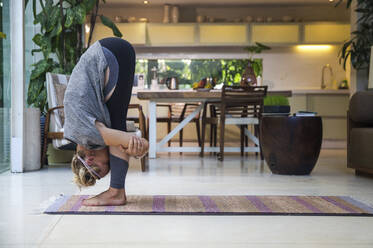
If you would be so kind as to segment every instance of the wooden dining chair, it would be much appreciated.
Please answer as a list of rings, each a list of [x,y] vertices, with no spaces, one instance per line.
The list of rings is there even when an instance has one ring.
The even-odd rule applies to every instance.
[[[127,122],[129,121],[133,121],[138,124],[138,127],[137,127],[141,132],[141,137],[148,139],[148,135],[146,125],[146,121],[145,116],[143,112],[142,106],[139,104],[129,104],[128,109],[130,111],[132,109],[137,111],[137,116],[136,114],[134,115],[127,116]],[[142,172],[145,172],[146,171],[146,167],[147,155],[141,158],[141,168]]]
[[[157,117],[157,123],[167,123],[167,130],[169,134],[171,131],[171,124],[174,123],[179,123],[183,121],[185,117],[186,117],[190,114],[199,106],[200,106],[200,103],[167,103],[163,104],[157,104],[157,107],[162,108],[167,108],[167,116],[163,117]],[[197,138],[199,146],[201,146],[200,123],[200,113],[191,121],[195,123],[196,129]],[[179,132],[179,144],[181,148],[183,145],[183,130],[182,128]],[[168,146],[171,146],[171,140],[168,141]]]
[[[204,156],[204,145],[206,124],[210,124],[212,130],[210,134],[214,134],[214,138],[210,137],[210,145],[214,139],[216,146],[216,132],[217,126],[220,122],[220,135],[219,139],[220,147],[220,151],[218,154],[218,160],[224,160],[224,141],[225,125],[238,125],[240,127],[241,157],[244,153],[245,142],[247,146],[245,130],[248,125],[254,125],[256,132],[256,136],[259,137],[259,125],[263,108],[263,100],[267,93],[267,86],[229,86],[225,85],[222,89],[221,102],[206,102],[203,109],[202,124],[202,129],[201,156]],[[207,106],[210,105],[210,117],[207,117]]]

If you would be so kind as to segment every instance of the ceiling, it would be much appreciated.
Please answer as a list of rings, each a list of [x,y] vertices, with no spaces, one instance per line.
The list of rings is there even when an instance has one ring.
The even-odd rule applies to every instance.
[[[234,5],[259,4],[317,4],[335,4],[328,1],[330,0],[228,0],[230,1],[224,0],[148,0],[150,5],[161,5],[165,4],[190,5],[227,5],[225,4]],[[110,4],[131,4],[129,5],[135,4],[135,5],[139,4],[143,4],[143,0],[105,0]],[[334,2],[336,1],[338,0],[334,0]]]

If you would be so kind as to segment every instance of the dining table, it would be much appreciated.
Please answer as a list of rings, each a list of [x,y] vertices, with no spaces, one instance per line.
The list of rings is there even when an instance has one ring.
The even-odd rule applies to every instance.
[[[137,99],[144,100],[148,100],[149,102],[148,112],[149,122],[149,158],[152,159],[156,158],[158,152],[201,152],[201,147],[197,146],[169,147],[165,146],[169,140],[187,125],[192,119],[198,115],[202,109],[205,102],[219,102],[221,98],[221,90],[215,89],[208,91],[201,91],[190,89],[175,90],[163,89],[156,90],[148,89],[139,90],[137,90]],[[158,142],[157,141],[157,108],[156,110],[157,103],[186,103],[190,102],[197,102],[201,103],[194,111],[187,116],[169,133]],[[268,90],[266,95],[279,95],[287,97],[292,97],[292,91],[286,90]],[[226,147],[224,148],[226,152],[240,152],[240,147],[236,147]],[[258,145],[259,143],[258,139],[251,134],[247,129],[244,133]],[[258,152],[260,147],[245,147],[245,152]],[[219,147],[205,147],[205,152],[219,152]]]

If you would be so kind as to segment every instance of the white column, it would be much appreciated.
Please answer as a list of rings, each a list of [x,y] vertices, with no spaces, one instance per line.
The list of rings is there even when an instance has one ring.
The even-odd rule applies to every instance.
[[[149,158],[156,158],[157,138],[156,128],[157,123],[156,118],[157,120],[156,111],[156,102],[152,100],[150,100],[149,103]]]
[[[12,85],[11,92],[12,90],[11,109],[11,172],[23,172],[24,156],[24,148],[25,126],[24,120],[25,112],[25,85],[24,70],[25,72],[24,64],[25,60],[24,55],[24,0],[12,0],[10,4],[10,20],[11,32],[10,37],[11,41],[11,77]]]

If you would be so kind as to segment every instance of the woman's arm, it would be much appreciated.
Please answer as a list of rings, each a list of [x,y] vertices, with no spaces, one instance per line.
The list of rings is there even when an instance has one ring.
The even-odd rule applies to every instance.
[[[147,140],[138,137],[132,134],[122,131],[114,129],[108,128],[101,122],[96,121],[95,125],[99,131],[106,145],[110,147],[110,151],[114,151],[113,155],[117,155],[121,152],[125,151],[128,155],[137,156],[141,156],[145,154],[148,150],[148,144]]]
[[[129,160],[129,155],[127,153],[123,152],[123,148],[120,146],[109,146],[109,153],[117,157],[127,161]]]
[[[107,146],[119,146],[121,145],[126,148],[128,147],[132,135],[126,132],[106,127],[103,123],[96,121],[95,123],[96,127],[99,131],[104,141]]]

